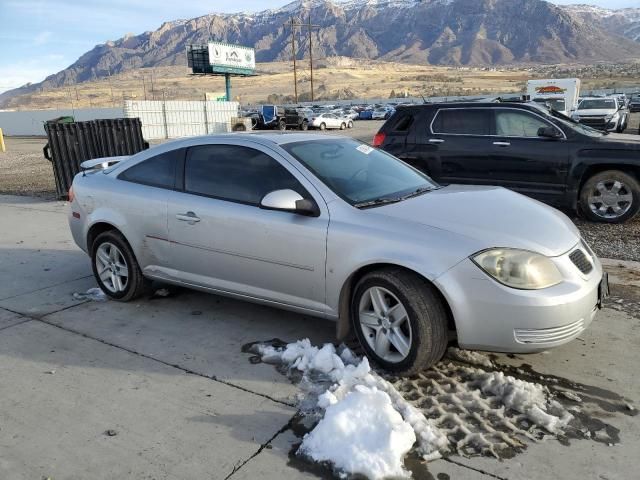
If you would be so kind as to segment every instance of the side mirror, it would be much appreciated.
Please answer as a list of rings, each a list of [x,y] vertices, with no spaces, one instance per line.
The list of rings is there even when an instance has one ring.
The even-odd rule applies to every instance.
[[[558,131],[558,129],[554,127],[549,126],[547,127],[540,127],[537,133],[538,136],[541,137],[547,138],[556,139],[562,138],[562,134]]]
[[[316,203],[312,200],[303,198],[300,194],[293,190],[289,189],[284,189],[271,192],[264,196],[260,203],[260,208],[270,210],[285,211],[302,215],[316,217],[320,215],[319,209]]]

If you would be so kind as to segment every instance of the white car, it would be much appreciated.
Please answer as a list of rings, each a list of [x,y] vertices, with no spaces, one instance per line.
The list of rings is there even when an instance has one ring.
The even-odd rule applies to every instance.
[[[309,127],[316,128],[321,130],[330,129],[339,129],[343,130],[349,127],[350,120],[344,117],[337,115],[333,113],[321,113],[311,118]]]
[[[617,97],[595,97],[591,98],[585,98],[580,101],[578,108],[571,117],[582,124],[604,131],[615,131],[619,133],[623,132],[626,128],[628,123],[628,117],[626,108]]]
[[[372,119],[375,120],[385,120],[389,118],[393,113],[393,110],[388,109],[383,107],[384,108],[379,108],[375,109],[372,113]]]

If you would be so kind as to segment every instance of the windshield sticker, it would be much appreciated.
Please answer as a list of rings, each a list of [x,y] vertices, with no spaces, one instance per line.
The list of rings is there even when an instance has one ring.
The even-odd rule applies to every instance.
[[[368,155],[369,154],[374,150],[373,148],[367,145],[363,144],[362,144],[355,148],[359,151],[363,153]]]

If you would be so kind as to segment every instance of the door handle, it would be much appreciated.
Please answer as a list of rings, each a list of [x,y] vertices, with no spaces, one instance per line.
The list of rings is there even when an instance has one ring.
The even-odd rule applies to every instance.
[[[504,147],[510,146],[511,145],[510,142],[496,141],[497,142],[493,142],[493,145]]]
[[[431,143],[436,144],[444,143],[444,140],[442,139],[432,138],[428,140],[430,144]]]
[[[176,218],[181,221],[185,221],[189,223],[189,224],[193,224],[199,222],[200,222],[200,218],[193,212],[192,211],[188,211],[188,212],[181,214],[176,214]]]

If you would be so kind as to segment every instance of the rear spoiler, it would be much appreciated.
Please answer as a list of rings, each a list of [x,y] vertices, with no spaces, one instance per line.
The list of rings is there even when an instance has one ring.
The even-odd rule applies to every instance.
[[[129,158],[129,156],[117,156],[113,157],[106,157],[93,159],[85,161],[80,164],[80,168],[82,172],[90,170],[103,170],[113,165]]]

